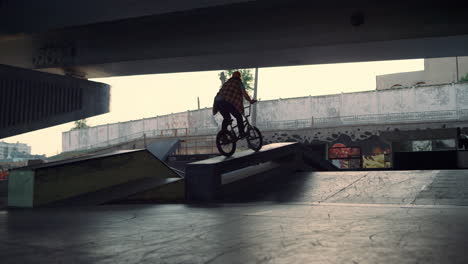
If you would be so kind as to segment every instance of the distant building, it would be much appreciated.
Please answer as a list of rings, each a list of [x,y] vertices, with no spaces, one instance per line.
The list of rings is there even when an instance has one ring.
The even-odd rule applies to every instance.
[[[31,156],[31,147],[26,144],[17,142],[18,143],[9,143],[1,141],[0,142],[0,160],[14,159],[15,158],[20,157]]]
[[[452,83],[456,82],[468,74],[468,57],[452,57],[436,58],[424,59],[424,70],[421,71],[405,72],[390,74],[376,76],[376,90],[382,90],[395,88],[410,87],[424,85],[432,85]]]

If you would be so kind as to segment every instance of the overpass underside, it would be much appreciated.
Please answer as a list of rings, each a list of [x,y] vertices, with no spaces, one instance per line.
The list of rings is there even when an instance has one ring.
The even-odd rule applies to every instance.
[[[29,69],[32,75],[35,70],[83,78],[91,78],[143,74],[214,70],[232,68],[265,67],[397,59],[423,58],[468,55],[468,31],[467,6],[447,0],[442,4],[437,1],[378,1],[356,1],[352,4],[334,2],[318,3],[314,1],[258,1],[234,0],[193,2],[182,0],[166,3],[147,1],[137,6],[126,0],[111,1],[105,0],[97,4],[89,0],[81,1],[67,6],[52,0],[38,2],[29,0],[11,1],[2,1],[0,16],[0,64]],[[18,106],[27,103],[24,99],[7,95],[7,100]]]
[[[109,110],[110,87],[105,84],[63,76],[0,65],[0,138],[3,138],[84,118],[108,112]]]

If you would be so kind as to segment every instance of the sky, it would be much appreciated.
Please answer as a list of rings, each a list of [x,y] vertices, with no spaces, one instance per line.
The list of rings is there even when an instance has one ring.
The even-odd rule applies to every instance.
[[[200,100],[200,108],[211,107],[213,98],[220,87],[221,82],[218,76],[219,71],[144,75],[91,79],[94,81],[106,83],[111,85],[111,96],[110,113],[88,118],[87,123],[91,126],[138,119],[197,109],[197,96]],[[262,100],[343,93],[371,90],[376,89],[376,76],[400,72],[417,71],[424,69],[424,59],[408,60],[349,63],[263,68],[259,68],[258,87],[258,98]],[[32,146],[32,154],[44,154],[51,156],[61,152],[61,146],[62,132],[70,130],[73,126],[72,122],[7,138],[0,140],[11,143],[21,142]]]

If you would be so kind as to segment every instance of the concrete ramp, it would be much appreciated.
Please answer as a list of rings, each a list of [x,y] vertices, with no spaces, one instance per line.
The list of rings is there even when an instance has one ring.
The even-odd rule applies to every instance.
[[[304,163],[313,168],[316,170],[323,171],[338,171],[339,169],[334,165],[323,157],[322,157],[316,152],[312,150],[308,147],[301,144],[298,147],[302,153],[302,158],[304,162]]]
[[[258,153],[250,150],[239,152],[230,157],[221,156],[201,161],[188,164],[186,168],[185,183],[186,197],[187,201],[206,201],[218,199],[222,199],[234,193],[242,191],[255,185],[261,185],[267,187],[269,182],[274,178],[288,177],[296,171],[304,169],[306,163],[318,169],[327,170],[337,170],[334,166],[319,157],[304,147],[297,143],[277,143],[264,146]]]
[[[174,153],[180,143],[180,139],[157,139],[148,144],[146,148],[155,156],[160,160],[162,161],[166,161],[166,160],[170,154]]]
[[[8,192],[8,207],[33,207],[49,205],[62,205],[66,204],[81,205],[100,204],[133,196],[159,188],[168,184],[174,185],[174,182],[181,181],[181,177],[147,150],[124,150],[101,155],[97,155],[19,168],[11,171],[9,179]],[[184,191],[179,182],[179,188],[170,193],[168,197],[164,197],[168,193],[160,192],[152,192],[152,199],[182,199]],[[163,195],[158,197],[159,193]]]

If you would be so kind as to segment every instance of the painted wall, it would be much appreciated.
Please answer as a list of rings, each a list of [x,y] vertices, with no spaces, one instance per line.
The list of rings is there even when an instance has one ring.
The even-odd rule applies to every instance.
[[[287,129],[267,130],[262,130],[264,140],[264,144],[280,142],[299,142],[313,145],[319,149],[324,150],[334,146],[358,147],[361,151],[361,156],[356,163],[364,168],[387,168],[392,166],[391,154],[395,151],[404,151],[393,143],[406,143],[410,141],[420,141],[448,139],[453,141],[457,137],[456,128],[459,127],[464,131],[468,131],[468,118],[464,121],[457,121],[433,122],[405,124],[403,123],[382,125],[382,124],[327,127],[316,128],[318,127],[291,130]],[[182,155],[199,154],[215,154],[218,152],[215,145],[215,135],[209,135],[207,136],[181,136],[176,138],[181,139],[181,143],[177,153]],[[93,154],[107,153],[114,150],[127,149],[143,148],[146,142],[150,142],[156,138],[147,137],[145,141],[142,138],[134,140],[105,149],[101,149]],[[338,166],[344,168],[348,168],[349,164],[344,160],[339,159],[332,161]],[[244,139],[237,143],[237,150],[244,150],[248,148]],[[323,156],[326,157],[326,152],[323,152]]]
[[[387,168],[392,167],[391,155],[394,150],[392,144],[395,142],[404,142],[418,140],[435,140],[446,139],[453,140],[457,137],[456,128],[461,127],[465,132],[468,127],[468,121],[457,121],[455,122],[436,122],[420,124],[405,124],[371,125],[347,126],[328,128],[313,128],[294,130],[263,131],[264,144],[280,142],[299,142],[307,144],[322,145],[327,148],[334,147],[358,147],[361,151],[361,160],[358,160],[363,168]],[[348,168],[349,164],[344,160],[334,160],[336,166],[343,168]],[[248,149],[244,141],[239,141],[238,149]]]
[[[283,99],[264,101],[258,103],[257,127],[268,129],[280,129],[284,128],[295,129],[303,127],[324,127],[347,126],[361,124],[409,123],[439,120],[455,120],[468,118],[468,110],[460,111],[468,108],[468,83],[443,85],[371,91],[320,96]],[[178,113],[150,118],[100,126],[79,130],[64,132],[62,136],[62,150],[66,151],[103,146],[122,142],[139,137],[145,132],[148,136],[167,135],[205,135],[216,133],[223,119],[219,114],[213,117],[210,108],[198,110]]]

